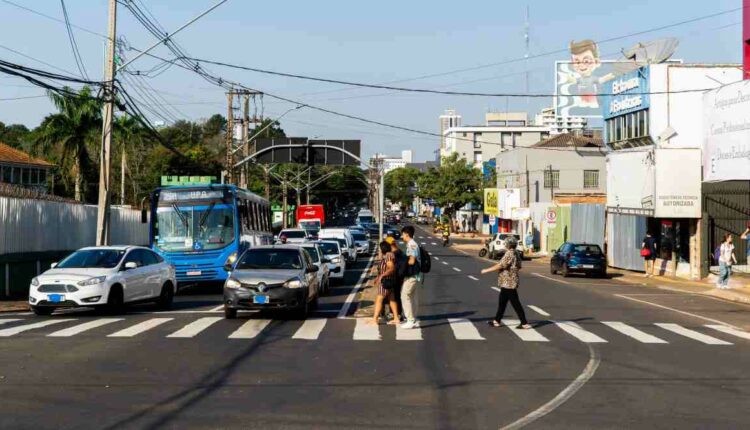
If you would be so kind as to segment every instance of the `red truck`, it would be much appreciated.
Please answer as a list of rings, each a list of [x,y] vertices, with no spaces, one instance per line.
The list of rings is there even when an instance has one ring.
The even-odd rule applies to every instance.
[[[317,204],[319,205],[301,205],[297,208],[296,217],[298,227],[308,230],[320,230],[325,224],[325,214],[323,205]]]

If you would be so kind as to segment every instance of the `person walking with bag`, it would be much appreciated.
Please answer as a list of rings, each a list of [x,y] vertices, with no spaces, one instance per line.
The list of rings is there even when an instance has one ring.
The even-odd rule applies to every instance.
[[[508,301],[512,305],[521,323],[515,328],[522,329],[530,329],[531,327],[526,318],[524,310],[518,295],[519,279],[519,270],[521,266],[517,252],[517,243],[515,239],[510,238],[505,241],[506,251],[499,263],[489,268],[481,270],[481,274],[491,273],[497,271],[498,275],[497,282],[500,289],[497,312],[494,319],[487,323],[494,327],[500,327],[503,325],[502,321]]]
[[[372,324],[378,324],[380,316],[383,310],[384,302],[387,298],[394,319],[388,323],[393,325],[401,323],[398,317],[398,309],[394,293],[396,282],[396,262],[390,246],[387,241],[381,241],[379,245],[381,256],[379,268],[379,274],[374,283],[378,288],[378,294],[376,298]]]
[[[732,265],[737,263],[736,257],[734,252],[733,237],[730,233],[724,235],[724,240],[720,247],[720,259],[719,257],[720,273],[717,283],[717,287],[721,289],[730,289],[728,284],[732,269]]]
[[[413,238],[415,231],[413,226],[409,225],[402,228],[401,233],[407,247],[406,255],[408,258],[405,276],[402,285],[401,299],[406,322],[400,326],[405,329],[412,329],[418,327],[419,322],[417,318],[419,293],[418,295],[418,283],[422,281],[422,276],[420,268],[421,255],[419,245]]]
[[[652,236],[650,232],[647,232],[643,240],[641,249],[640,254],[644,259],[645,277],[649,277],[653,276],[653,270],[657,252],[656,245],[656,239]]]

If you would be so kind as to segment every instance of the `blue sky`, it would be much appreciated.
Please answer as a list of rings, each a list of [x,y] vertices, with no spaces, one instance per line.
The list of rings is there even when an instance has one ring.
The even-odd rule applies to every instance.
[[[670,0],[594,1],[404,1],[381,0],[376,2],[326,1],[272,1],[231,0],[175,37],[191,56],[288,72],[363,82],[383,83],[518,58],[524,55],[523,33],[526,4],[531,8],[531,55],[567,48],[569,41],[587,38],[602,40],[740,7],[741,0],[719,0],[708,2]],[[350,114],[437,133],[439,115],[447,108],[457,109],[468,125],[481,123],[486,110],[527,110],[532,114],[552,101],[406,94],[303,81],[211,66],[213,72],[252,87]],[[0,1],[0,59],[46,69],[50,67],[6,50],[9,48],[77,74],[64,25]],[[418,160],[433,159],[439,138],[405,133],[304,109],[288,114],[281,122],[288,135],[362,139],[365,156],[375,152],[398,153],[403,149],[414,149]],[[741,10],[714,18],[600,45],[604,57],[636,43],[669,36],[681,39],[675,58],[704,63],[734,63],[741,62]],[[524,71],[529,68],[531,93],[553,93],[553,61],[567,59],[564,53],[518,62],[432,78],[403,81],[400,86],[486,92],[524,92]],[[144,80],[172,105],[171,116],[198,120],[217,113],[227,114],[224,91],[175,66],[157,77]],[[0,76],[0,121],[35,126],[53,109],[47,99],[1,100],[8,98],[42,95],[44,91],[16,78]],[[172,31],[213,4],[214,0],[142,0],[164,27]],[[72,23],[102,34],[106,33],[107,0],[66,0]],[[105,41],[99,36],[74,30],[89,75],[101,80]],[[123,7],[119,8],[118,33],[134,46],[144,48],[156,42]],[[16,3],[57,18],[63,18],[59,0],[11,0]],[[288,104],[264,98],[265,116],[275,117],[290,108]],[[143,58],[134,63],[131,70],[149,70],[157,62]],[[168,57],[167,49],[160,47],[153,52]]]

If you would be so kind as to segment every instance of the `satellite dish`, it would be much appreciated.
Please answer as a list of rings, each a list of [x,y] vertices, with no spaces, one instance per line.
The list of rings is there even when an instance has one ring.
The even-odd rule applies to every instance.
[[[631,48],[622,51],[623,57],[613,64],[614,75],[621,75],[650,64],[657,64],[665,62],[673,55],[679,43],[678,39],[674,38],[665,38],[647,42],[640,42]]]

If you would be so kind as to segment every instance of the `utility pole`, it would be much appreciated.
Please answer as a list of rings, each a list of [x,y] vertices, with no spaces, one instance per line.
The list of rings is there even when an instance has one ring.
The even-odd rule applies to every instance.
[[[121,201],[120,203],[123,207],[125,204],[125,189],[126,165],[127,167],[126,157],[125,142],[121,142],[122,147],[121,166],[121,176],[120,193]]]
[[[306,192],[306,204],[309,205],[310,203],[310,195],[311,173],[312,169],[311,167],[308,171],[308,176]]]
[[[250,155],[248,142],[249,122],[249,93],[245,92],[243,95],[243,108],[242,131],[243,153],[243,159],[247,158]],[[248,188],[249,176],[249,166],[247,164],[241,168],[241,174],[240,187],[246,189]]]
[[[283,216],[282,227],[284,229],[288,227],[287,222],[287,190],[288,192],[286,176],[287,178],[287,173],[288,172],[284,171],[284,179],[282,183],[282,212]]]
[[[233,154],[234,150],[233,145],[234,123],[233,102],[234,94],[232,90],[227,93],[227,115],[226,138],[226,170],[225,183],[230,184],[234,183],[233,166]]]
[[[100,173],[98,201],[96,242],[98,246],[108,245],[110,237],[110,204],[109,200],[110,194],[111,168],[111,146],[114,106],[115,49],[117,0],[109,0],[108,27],[107,53],[105,71],[104,94],[105,100],[103,110],[102,139],[100,155]]]

